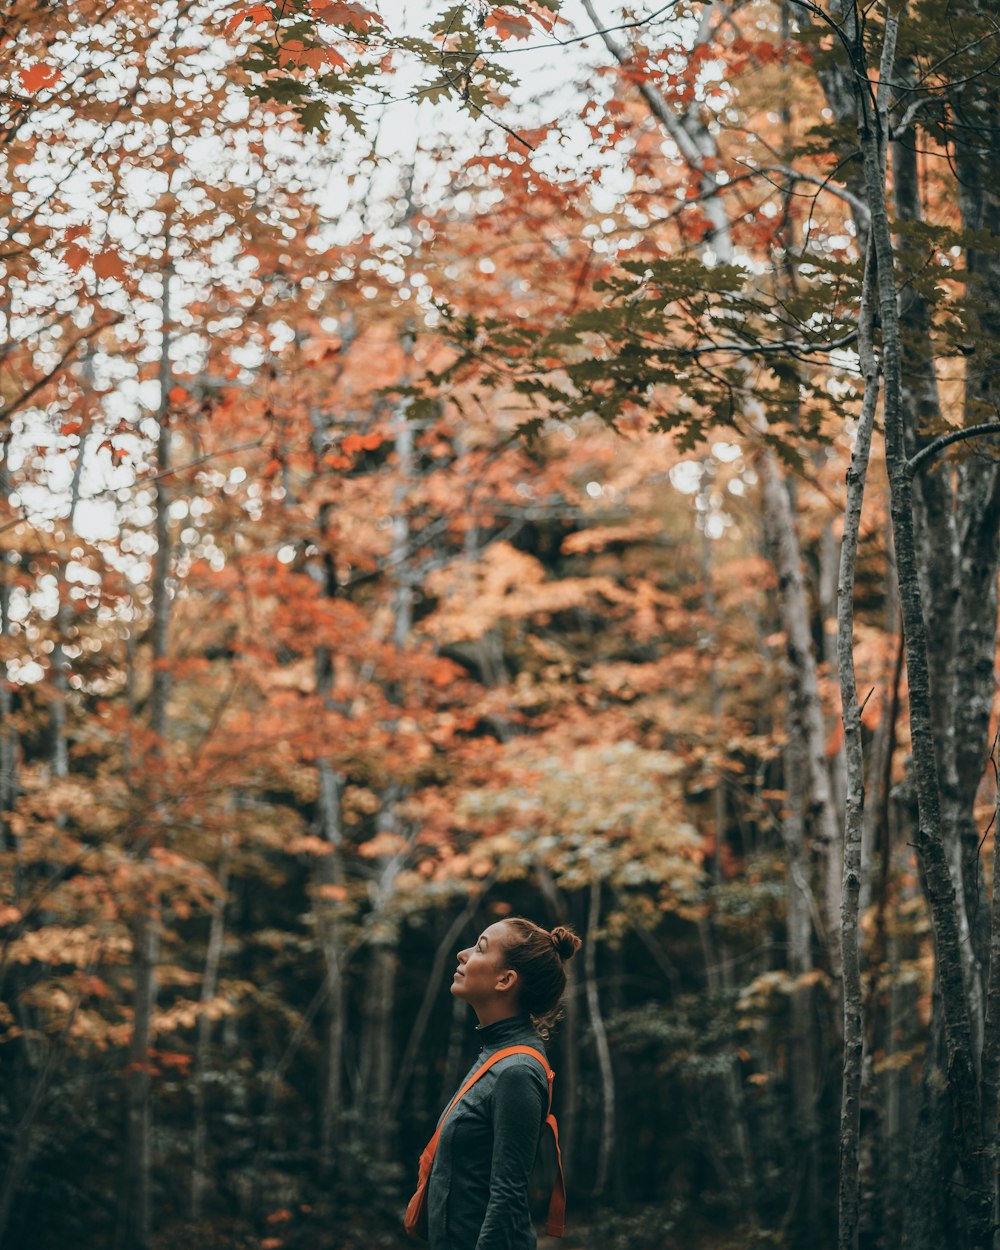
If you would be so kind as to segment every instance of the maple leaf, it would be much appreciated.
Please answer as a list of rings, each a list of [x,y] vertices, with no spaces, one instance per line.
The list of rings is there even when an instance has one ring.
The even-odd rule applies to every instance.
[[[329,24],[349,27],[359,34],[366,34],[371,27],[384,25],[382,19],[376,14],[355,3],[346,3],[341,0],[310,0],[310,11],[314,17]]]
[[[80,245],[75,243],[71,243],[64,249],[63,258],[66,263],[73,272],[78,273],[83,266],[91,259],[91,254],[87,249]]]
[[[273,15],[269,7],[265,5],[255,5],[237,11],[226,24],[224,29],[227,36],[231,35],[243,22],[249,18],[257,25],[271,20]]]
[[[125,267],[121,257],[114,249],[106,248],[93,258],[93,266],[95,274],[98,278],[109,278],[121,281],[125,278]]]
[[[282,45],[278,55],[279,64],[283,67],[290,65],[315,69],[318,73],[326,64],[336,69],[350,69],[349,62],[333,48],[316,46],[307,47],[299,40],[288,40]]]
[[[497,8],[492,11],[485,21],[485,26],[496,30],[500,39],[528,39],[532,33],[531,21],[527,16],[501,8]]]
[[[311,133],[324,128],[329,109],[327,103],[322,100],[311,100],[298,113],[300,123],[305,133]]]
[[[25,91],[32,94],[42,89],[54,87],[61,77],[61,72],[54,67],[40,62],[29,67],[18,69],[18,76]]]

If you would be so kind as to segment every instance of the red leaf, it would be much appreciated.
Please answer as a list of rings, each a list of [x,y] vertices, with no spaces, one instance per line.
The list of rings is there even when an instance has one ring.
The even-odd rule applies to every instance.
[[[125,278],[125,266],[119,254],[113,249],[106,249],[93,258],[93,266],[95,274],[98,278],[110,278],[120,281]]]
[[[281,461],[276,458],[272,458],[264,468],[262,476],[266,479],[274,477],[281,467]]]
[[[42,89],[53,87],[61,77],[60,71],[54,67],[39,62],[29,67],[19,69],[18,74],[24,90],[32,94]]]
[[[227,36],[232,34],[248,17],[257,25],[272,19],[272,13],[269,7],[265,5],[254,5],[236,12],[225,25],[225,32]]]
[[[60,434],[65,436],[78,434],[82,428],[83,421],[78,419],[66,422],[60,428]]]
[[[88,250],[79,244],[71,243],[64,249],[63,258],[71,270],[76,273],[91,259],[90,254]]]

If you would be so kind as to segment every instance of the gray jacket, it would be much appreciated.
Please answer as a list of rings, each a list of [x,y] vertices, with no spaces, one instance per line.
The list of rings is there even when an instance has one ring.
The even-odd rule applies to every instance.
[[[536,1239],[529,1212],[528,1183],[548,1105],[548,1082],[540,1063],[529,1055],[513,1055],[498,1062],[460,1100],[444,1123],[430,1177],[427,1196],[430,1250],[535,1250]],[[477,1030],[482,1043],[478,1058],[461,1084],[496,1050],[516,1045],[529,1045],[545,1054],[545,1048],[527,1015],[508,1018]]]

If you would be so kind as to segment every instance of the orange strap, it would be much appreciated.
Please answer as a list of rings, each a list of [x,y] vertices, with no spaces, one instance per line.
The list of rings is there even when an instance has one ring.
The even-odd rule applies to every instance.
[[[549,1235],[561,1237],[564,1230],[566,1195],[557,1124],[551,1110],[554,1074],[544,1055],[536,1048],[525,1046],[514,1046],[502,1049],[491,1056],[471,1075],[449,1104],[441,1118],[433,1136],[421,1155],[420,1164],[420,1176],[429,1176],[441,1132],[445,1121],[453,1108],[468,1091],[496,1062],[515,1054],[526,1054],[534,1057],[541,1063],[546,1074],[549,1092],[548,1108],[545,1122],[551,1129],[555,1140],[557,1163],[557,1175],[550,1200],[546,1230]]]

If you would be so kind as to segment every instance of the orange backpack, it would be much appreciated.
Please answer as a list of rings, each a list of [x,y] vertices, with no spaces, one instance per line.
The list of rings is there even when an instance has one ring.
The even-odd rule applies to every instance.
[[[464,1095],[493,1064],[510,1055],[525,1054],[533,1056],[542,1064],[547,1076],[549,1095],[548,1109],[545,1123],[553,1134],[557,1171],[550,1198],[546,1231],[551,1236],[562,1237],[564,1230],[566,1192],[559,1147],[557,1122],[551,1110],[554,1074],[543,1054],[536,1049],[526,1046],[514,1046],[500,1050],[488,1058],[470,1077],[449,1104],[433,1136],[420,1157],[417,1189],[409,1201],[404,1220],[405,1230],[413,1237],[426,1241],[428,1236],[428,1221],[426,1205],[426,1191],[442,1127],[449,1113]]]

